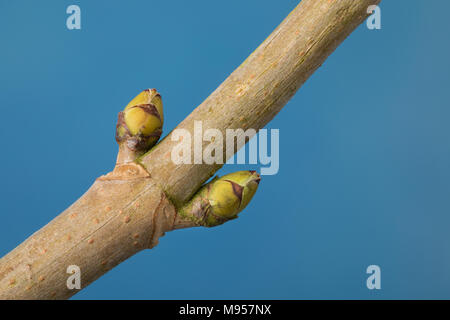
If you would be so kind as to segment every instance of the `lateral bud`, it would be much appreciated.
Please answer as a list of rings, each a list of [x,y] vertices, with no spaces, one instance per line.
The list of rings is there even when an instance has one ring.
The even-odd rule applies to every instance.
[[[260,177],[258,173],[254,171],[238,171],[213,180],[201,188],[187,204],[180,209],[180,214],[186,218],[193,220],[198,224],[203,226],[210,227],[216,226],[224,223],[229,220],[235,219],[242,210],[248,205],[255,193],[258,187],[260,181]]]
[[[146,89],[129,102],[125,109],[119,113],[116,129],[116,140],[120,145],[125,144],[128,149],[137,152],[144,152],[150,149],[159,139],[162,133],[163,119],[163,106],[161,96],[156,89]]]

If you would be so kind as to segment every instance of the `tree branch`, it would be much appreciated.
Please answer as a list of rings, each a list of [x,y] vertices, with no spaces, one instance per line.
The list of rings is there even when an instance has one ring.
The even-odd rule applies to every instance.
[[[198,226],[195,222],[181,218],[176,209],[185,204],[207,179],[209,179],[222,165],[188,164],[175,165],[171,160],[170,153],[175,144],[169,135],[136,163],[119,159],[118,164],[113,172],[99,178],[83,196],[57,217],[0,260],[0,299],[63,299],[75,294],[78,290],[69,290],[66,285],[68,265],[78,265],[82,273],[83,288],[121,262],[143,249],[154,247],[165,232],[179,228]],[[177,127],[193,132],[194,121],[202,121],[204,129],[214,128],[225,133],[226,128],[259,129],[265,126],[280,110],[314,71],[318,68],[340,43],[366,18],[369,5],[378,4],[381,0],[303,0],[282,23],[245,62],[224,81],[216,90]]]

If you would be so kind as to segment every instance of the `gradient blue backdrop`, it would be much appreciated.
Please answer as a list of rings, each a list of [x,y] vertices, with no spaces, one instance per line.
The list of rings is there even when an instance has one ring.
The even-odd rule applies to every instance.
[[[450,89],[449,1],[383,1],[382,6],[382,29],[374,32],[361,25],[308,81],[267,128],[280,128],[280,172],[274,176],[264,176],[253,202],[239,219],[217,228],[183,230],[167,234],[155,249],[142,252],[113,270],[80,293],[75,298],[218,299],[225,298],[292,299],[315,298],[450,298]],[[144,88],[155,87],[162,93],[165,106],[165,133],[169,132],[221,83],[270,33],[296,5],[298,1],[231,0],[227,1],[66,1],[0,0],[0,104],[1,110],[0,257],[8,252],[78,198],[96,178],[113,168],[117,149],[114,137],[116,115],[131,98]],[[66,27],[66,7],[77,3],[82,9],[82,30],[69,31]],[[366,287],[366,267],[372,264],[381,265],[382,290],[369,291]],[[255,166],[233,166],[222,169],[222,173]]]

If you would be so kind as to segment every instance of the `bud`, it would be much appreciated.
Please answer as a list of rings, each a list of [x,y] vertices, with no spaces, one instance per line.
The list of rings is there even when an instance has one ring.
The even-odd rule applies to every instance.
[[[198,224],[210,227],[219,225],[229,220],[237,218],[237,216],[248,204],[257,190],[259,184],[260,178],[259,174],[254,171],[241,171],[229,174],[215,179],[200,189],[190,202],[181,210],[182,215],[188,218],[194,219]]]
[[[159,139],[162,133],[163,119],[163,106],[160,94],[154,89],[146,89],[138,95],[125,107],[124,111],[120,112],[118,122],[116,129],[116,140],[119,144],[126,142],[127,147],[134,151],[146,151],[152,147]]]

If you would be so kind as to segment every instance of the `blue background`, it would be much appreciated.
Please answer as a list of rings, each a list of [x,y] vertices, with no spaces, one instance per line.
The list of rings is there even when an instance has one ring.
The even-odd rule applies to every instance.
[[[167,234],[156,248],[139,253],[76,295],[75,299],[172,299],[190,299],[255,298],[259,299],[386,298],[450,298],[450,110],[450,55],[448,14],[450,3],[445,1],[382,1],[382,30],[370,31],[362,24],[310,79],[267,128],[280,128],[280,172],[274,176],[264,176],[254,200],[239,219],[213,229],[188,229]],[[7,253],[77,199],[97,177],[112,169],[117,151],[114,135],[117,114],[142,88],[155,87],[162,93],[165,106],[165,133],[169,132],[215,89],[270,33],[296,5],[297,1],[230,0],[226,1],[48,1],[0,0],[0,103],[1,111],[0,256]],[[82,30],[66,29],[66,7],[71,4],[80,5],[82,12]],[[372,264],[381,266],[381,290],[367,290],[365,269]],[[218,172],[223,173],[256,166],[229,166]]]

